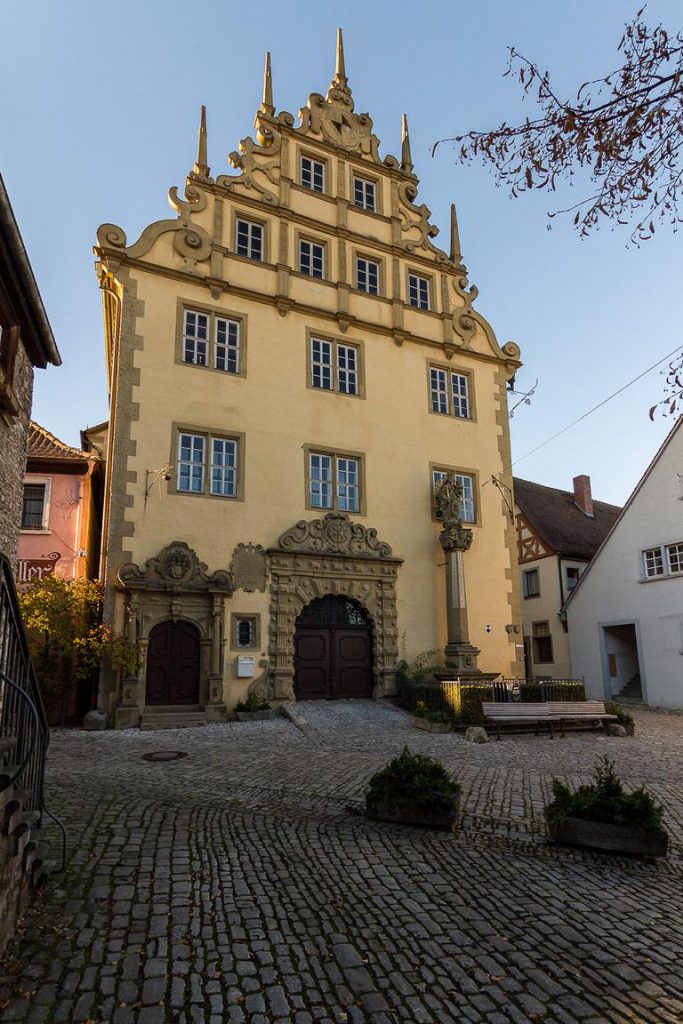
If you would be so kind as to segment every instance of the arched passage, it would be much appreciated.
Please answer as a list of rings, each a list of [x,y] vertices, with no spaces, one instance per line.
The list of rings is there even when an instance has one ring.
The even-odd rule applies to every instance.
[[[147,653],[146,688],[146,705],[194,705],[199,703],[200,661],[200,636],[197,627],[188,622],[165,620],[154,627],[150,632]]]
[[[294,670],[294,692],[297,699],[319,699],[370,698],[373,693],[373,656],[372,623],[366,610],[358,603],[345,596],[327,595],[307,603],[296,620]]]

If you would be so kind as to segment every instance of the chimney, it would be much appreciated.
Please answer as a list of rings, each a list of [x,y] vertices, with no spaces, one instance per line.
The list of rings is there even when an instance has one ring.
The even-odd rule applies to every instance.
[[[592,518],[594,517],[590,477],[587,475],[580,475],[573,478],[574,502],[584,515]]]

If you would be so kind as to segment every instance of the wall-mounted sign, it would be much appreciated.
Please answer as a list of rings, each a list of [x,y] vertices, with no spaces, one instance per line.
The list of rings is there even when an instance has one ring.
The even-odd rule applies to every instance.
[[[38,558],[25,558],[17,560],[17,572],[16,577],[18,585],[24,585],[36,583],[53,574],[57,563],[61,558],[61,552],[53,552]]]

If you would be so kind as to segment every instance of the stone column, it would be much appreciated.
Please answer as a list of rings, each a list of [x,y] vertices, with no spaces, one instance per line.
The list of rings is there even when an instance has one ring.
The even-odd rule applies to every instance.
[[[208,695],[205,705],[205,711],[209,720],[224,721],[226,712],[224,700],[222,661],[222,639],[224,612],[224,599],[222,595],[214,594],[212,606],[211,633],[209,659]]]

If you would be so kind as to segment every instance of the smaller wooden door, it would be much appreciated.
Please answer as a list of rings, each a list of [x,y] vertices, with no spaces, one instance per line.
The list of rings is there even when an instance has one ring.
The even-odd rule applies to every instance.
[[[146,701],[150,705],[168,705],[199,704],[200,652],[199,631],[189,623],[165,621],[155,626],[150,633],[147,653]]]

